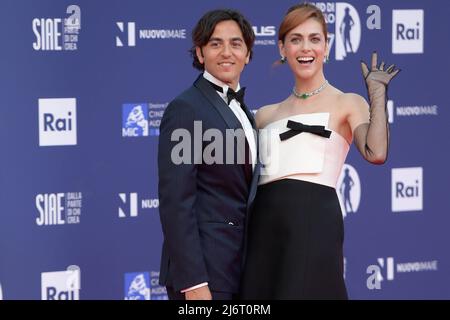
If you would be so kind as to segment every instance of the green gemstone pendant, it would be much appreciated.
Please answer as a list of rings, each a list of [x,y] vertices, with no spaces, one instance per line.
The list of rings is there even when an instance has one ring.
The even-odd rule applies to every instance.
[[[295,85],[294,88],[292,90],[292,94],[296,97],[304,100],[319,93],[327,86],[328,82],[326,79],[325,82],[317,89],[311,92],[299,93],[295,90]]]

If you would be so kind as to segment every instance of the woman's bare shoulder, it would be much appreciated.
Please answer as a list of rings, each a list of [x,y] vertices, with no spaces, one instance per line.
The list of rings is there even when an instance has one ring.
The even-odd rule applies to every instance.
[[[346,93],[340,92],[342,93],[338,94],[338,98],[339,102],[343,103],[343,104],[352,106],[357,105],[363,105],[367,104],[365,98],[358,94],[354,93]]]
[[[255,120],[258,128],[262,128],[266,126],[269,122],[270,123],[275,113],[278,109],[281,103],[276,103],[274,104],[266,105],[259,108],[255,116]]]

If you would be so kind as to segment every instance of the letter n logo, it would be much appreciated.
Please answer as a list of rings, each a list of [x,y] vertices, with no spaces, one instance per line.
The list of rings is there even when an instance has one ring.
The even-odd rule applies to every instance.
[[[128,21],[126,30],[123,22],[116,22],[116,24],[118,28],[122,34],[125,33],[127,34],[127,46],[133,47],[136,46],[136,33],[135,22],[129,22]],[[119,47],[123,47],[124,45],[120,37],[116,35],[116,46]]]

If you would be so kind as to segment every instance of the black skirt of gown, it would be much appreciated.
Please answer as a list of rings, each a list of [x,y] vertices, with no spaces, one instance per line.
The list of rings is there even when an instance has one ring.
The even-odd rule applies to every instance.
[[[253,209],[249,219],[246,257],[242,279],[240,297],[246,299],[347,299],[347,293],[343,276],[343,245],[344,235],[342,214],[335,189],[327,186],[293,179],[282,179],[258,187]]]

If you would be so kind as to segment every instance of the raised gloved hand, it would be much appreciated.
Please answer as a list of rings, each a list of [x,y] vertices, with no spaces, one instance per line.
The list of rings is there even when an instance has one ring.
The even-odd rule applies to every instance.
[[[389,130],[388,117],[386,108],[387,104],[387,88],[389,83],[400,71],[400,69],[396,69],[394,65],[389,66],[385,71],[384,61],[377,67],[377,53],[373,52],[371,60],[371,69],[361,60],[361,67],[368,93],[370,107],[369,111],[370,115],[369,123],[362,124],[355,129],[354,134],[354,140],[359,150],[368,162],[380,164],[385,162],[387,158],[389,142]]]
[[[400,71],[400,69],[395,69],[395,65],[391,65],[384,71],[385,64],[383,61],[378,68],[377,66],[377,53],[373,51],[371,61],[371,69],[369,70],[365,62],[361,61],[361,68],[368,92],[369,100],[372,108],[373,107],[380,104],[384,106],[386,102],[386,95],[387,87],[389,83]]]

